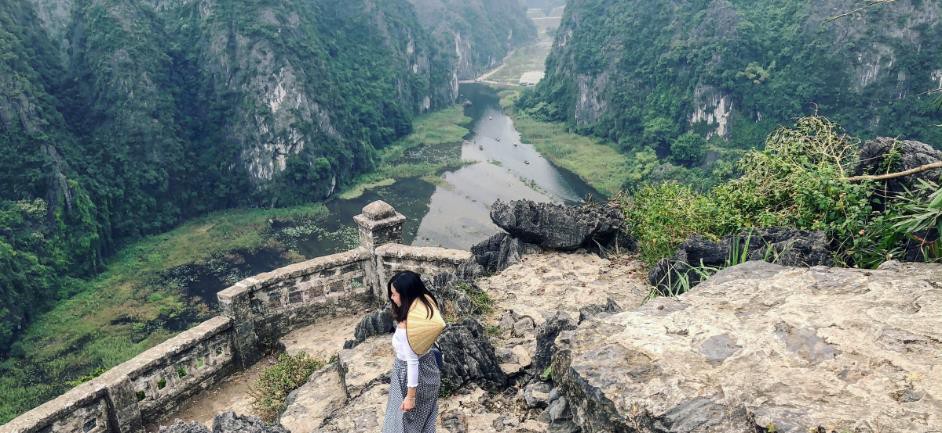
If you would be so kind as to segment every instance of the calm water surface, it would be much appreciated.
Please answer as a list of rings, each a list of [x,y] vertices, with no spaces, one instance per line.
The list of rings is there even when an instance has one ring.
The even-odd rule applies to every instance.
[[[445,173],[439,185],[434,185],[419,179],[407,179],[390,186],[369,191],[361,197],[351,200],[333,200],[327,204],[330,214],[325,224],[327,230],[352,230],[354,217],[367,204],[376,200],[385,200],[408,218],[404,232],[405,242],[417,245],[466,249],[500,231],[491,221],[489,215],[491,205],[497,200],[529,199],[540,202],[577,203],[587,195],[600,196],[597,192],[574,175],[554,166],[539,154],[531,145],[521,142],[512,120],[502,112],[496,92],[488,87],[476,84],[461,85],[459,100],[469,100],[472,104],[465,111],[473,120],[472,132],[463,143],[455,143],[453,151],[460,152],[461,158],[470,164],[455,171]],[[300,252],[307,257],[315,257],[344,249],[338,240],[322,238],[301,242]]]

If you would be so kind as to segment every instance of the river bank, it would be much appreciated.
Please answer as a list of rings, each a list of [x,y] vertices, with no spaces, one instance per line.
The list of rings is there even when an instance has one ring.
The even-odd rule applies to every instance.
[[[564,123],[541,121],[516,110],[513,105],[522,91],[516,88],[499,91],[501,107],[513,120],[522,140],[533,145],[536,149],[554,164],[571,172],[606,196],[612,196],[623,189],[623,184],[632,174],[632,164],[626,156],[615,149],[614,145],[594,137],[580,135],[569,131]]]

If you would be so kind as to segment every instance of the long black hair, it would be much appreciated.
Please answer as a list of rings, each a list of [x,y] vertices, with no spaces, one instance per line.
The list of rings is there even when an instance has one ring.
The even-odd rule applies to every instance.
[[[402,271],[394,275],[389,281],[387,285],[387,294],[390,300],[392,316],[398,322],[405,321],[413,302],[417,299],[424,303],[427,308],[428,314],[427,318],[431,318],[434,310],[432,305],[429,300],[430,299],[437,304],[437,300],[434,296],[426,287],[419,274],[411,271]],[[400,305],[396,306],[391,297],[394,286],[400,296]]]

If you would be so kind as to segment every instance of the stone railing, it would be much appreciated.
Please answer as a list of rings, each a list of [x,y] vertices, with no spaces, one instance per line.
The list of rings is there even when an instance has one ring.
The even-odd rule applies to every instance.
[[[364,208],[363,213],[354,218],[359,227],[360,247],[350,251],[314,259],[248,278],[217,294],[222,314],[182,333],[0,427],[0,433],[120,433],[143,432],[143,426],[176,409],[182,402],[234,372],[249,367],[274,348],[280,337],[297,328],[314,323],[320,318],[340,314],[356,314],[386,302],[385,281],[397,271],[410,270],[426,274],[453,271],[471,256],[467,251],[401,245],[404,217],[384,202],[374,202]]]

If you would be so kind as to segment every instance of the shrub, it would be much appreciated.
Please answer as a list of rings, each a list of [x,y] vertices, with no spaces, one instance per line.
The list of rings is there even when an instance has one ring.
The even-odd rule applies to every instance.
[[[625,210],[630,232],[636,241],[641,258],[645,263],[652,264],[665,257],[672,255],[679,244],[694,234],[712,235],[716,233],[715,222],[717,218],[715,206],[708,197],[697,193],[688,186],[675,183],[664,183],[657,185],[650,185],[643,187],[632,197],[622,196],[621,201]]]
[[[704,158],[707,144],[705,139],[701,136],[693,132],[687,132],[673,141],[670,147],[670,157],[675,163],[690,166],[699,164]]]
[[[825,232],[832,241],[835,262],[846,266],[874,267],[899,253],[907,236],[922,242],[927,260],[937,256],[938,242],[928,242],[917,235],[921,231],[937,231],[942,215],[942,199],[937,186],[926,182],[916,191],[902,197],[880,197],[873,182],[855,182],[848,178],[859,161],[859,142],[824,117],[808,117],[799,120],[794,128],[780,128],[770,135],[764,149],[751,151],[740,162],[742,176],[715,187],[706,194],[698,194],[689,187],[671,183],[643,187],[631,198],[622,198],[623,206],[642,259],[649,265],[671,255],[679,244],[695,233],[715,238],[753,228],[784,226]]]
[[[250,389],[249,393],[253,400],[253,407],[257,415],[268,422],[274,421],[284,410],[287,397],[289,393],[304,384],[312,374],[323,366],[322,362],[314,359],[303,352],[296,355],[281,354],[275,364],[265,370]]]
[[[837,261],[846,265],[872,266],[886,259],[886,244],[891,244],[896,235],[873,208],[874,184],[869,182],[855,183],[847,179],[858,159],[859,142],[824,117],[807,117],[799,120],[794,128],[780,128],[771,134],[764,150],[750,152],[741,160],[742,177],[722,185],[714,190],[714,196],[725,218],[723,231],[729,232],[748,227],[788,226],[806,230],[822,230],[832,239],[836,241]]]

